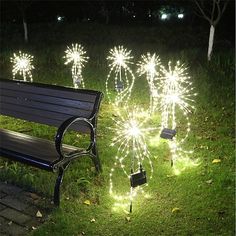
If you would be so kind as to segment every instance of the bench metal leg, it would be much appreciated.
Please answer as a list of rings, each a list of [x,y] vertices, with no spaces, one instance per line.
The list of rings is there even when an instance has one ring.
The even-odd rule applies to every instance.
[[[95,142],[91,151],[92,153],[91,157],[92,155],[92,159],[95,166],[95,168],[97,172],[101,172],[102,170],[100,160],[98,154],[97,147],[96,149],[96,144]]]
[[[63,179],[64,169],[60,167],[59,170],[58,176],[56,182],[54,190],[54,204],[57,206],[61,205],[60,204],[60,187]]]

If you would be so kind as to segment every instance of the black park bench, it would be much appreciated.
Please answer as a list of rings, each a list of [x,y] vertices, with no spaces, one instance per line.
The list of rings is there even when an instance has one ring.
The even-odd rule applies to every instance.
[[[77,89],[37,83],[0,79],[0,115],[8,116],[37,123],[58,127],[54,142],[44,139],[38,138],[25,134],[0,128],[0,157],[2,157],[27,164],[41,169],[53,172],[58,172],[58,176],[56,180],[54,191],[54,204],[58,206],[60,203],[60,186],[62,182],[64,172],[69,165],[73,160],[83,156],[90,156],[98,173],[101,169],[96,143],[97,117],[102,97],[102,93],[97,91]],[[83,134],[87,133],[90,138],[90,143],[88,147],[83,149],[68,145],[63,144],[63,138],[67,130],[77,131]]]

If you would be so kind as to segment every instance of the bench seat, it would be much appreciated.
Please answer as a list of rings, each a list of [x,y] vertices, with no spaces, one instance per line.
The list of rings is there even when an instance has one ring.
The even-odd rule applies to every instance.
[[[55,148],[55,142],[35,137],[25,134],[3,129],[0,129],[0,155],[5,156],[5,157],[9,156],[17,161],[43,169],[50,171],[53,171],[55,165],[59,160],[59,155]],[[69,153],[76,150],[76,147],[63,144],[63,150],[67,153]]]

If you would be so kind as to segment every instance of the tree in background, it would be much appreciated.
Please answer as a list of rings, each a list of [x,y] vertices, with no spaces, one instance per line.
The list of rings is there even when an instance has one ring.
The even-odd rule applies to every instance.
[[[16,2],[19,4],[17,4],[19,9],[21,13],[23,23],[24,35],[24,39],[25,43],[28,43],[28,27],[26,15],[26,12],[31,3],[31,0],[23,0]]]
[[[197,5],[200,15],[198,16],[202,17],[208,21],[210,25],[209,41],[208,45],[208,49],[207,58],[209,62],[211,59],[214,41],[214,35],[216,26],[221,18],[226,8],[229,1],[230,0],[221,1],[223,0],[207,0],[209,1],[201,0],[194,0],[196,5]]]

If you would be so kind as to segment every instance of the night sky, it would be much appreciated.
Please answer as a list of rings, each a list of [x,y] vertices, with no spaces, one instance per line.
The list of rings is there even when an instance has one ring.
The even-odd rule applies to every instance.
[[[184,19],[180,20],[173,16],[168,21],[177,22],[184,24],[189,24],[193,27],[201,25],[208,27],[208,22],[202,18],[198,17],[194,12],[196,11],[196,6],[192,0],[185,1],[167,0],[145,1],[75,1],[37,1],[33,0],[13,1],[1,1],[1,24],[7,23],[8,24],[22,24],[22,14],[23,12],[28,23],[59,23],[61,24],[83,22],[94,22],[102,24],[127,25],[145,25],[156,26],[160,21],[160,9],[166,6],[177,12],[181,10],[184,12]],[[225,34],[227,39],[234,42],[235,38],[235,1],[231,0],[220,22],[218,27],[222,34]]]

